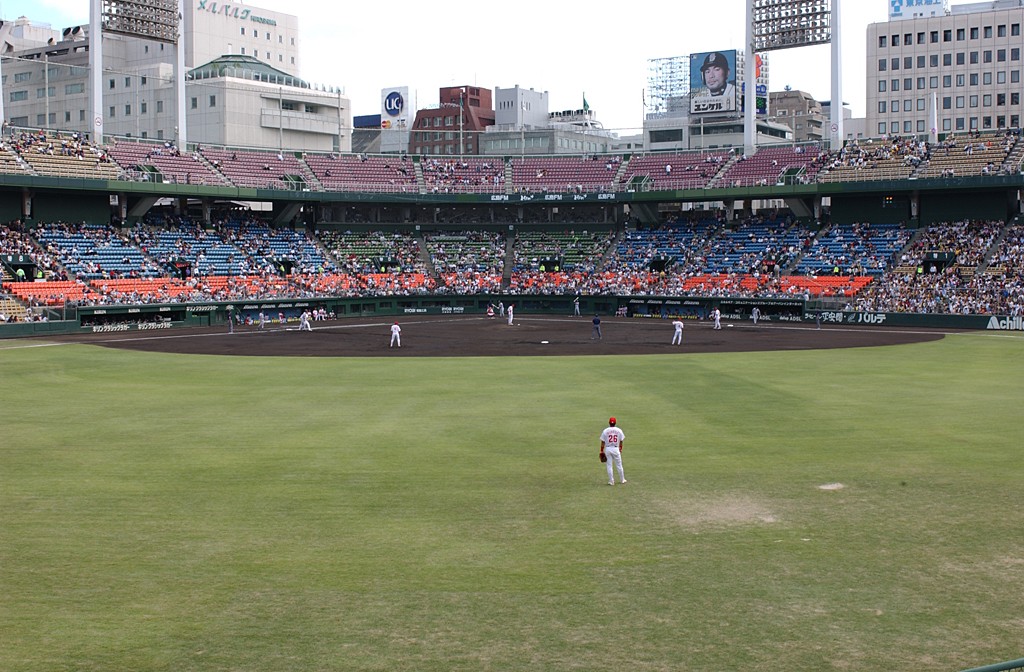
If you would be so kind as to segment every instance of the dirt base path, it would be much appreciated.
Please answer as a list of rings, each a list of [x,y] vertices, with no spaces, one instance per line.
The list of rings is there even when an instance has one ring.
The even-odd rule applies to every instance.
[[[402,328],[402,348],[389,348],[391,318],[353,318],[313,323],[313,332],[299,332],[297,326],[258,328],[241,326],[230,334],[224,327],[67,335],[47,340],[90,343],[109,347],[156,352],[250,356],[357,357],[490,356],[573,356],[631,354],[654,354],[826,349],[895,345],[940,340],[948,331],[876,327],[823,326],[819,329],[813,324],[768,323],[725,323],[721,330],[714,330],[710,322],[687,321],[682,346],[670,346],[673,329],[668,319],[602,318],[603,339],[593,341],[591,319],[525,315],[510,326],[501,318],[457,316],[414,316],[397,318]]]

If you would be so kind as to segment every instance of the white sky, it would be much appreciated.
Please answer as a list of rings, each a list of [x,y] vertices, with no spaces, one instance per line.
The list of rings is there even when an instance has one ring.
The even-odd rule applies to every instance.
[[[487,88],[519,86],[549,92],[549,110],[579,109],[585,97],[604,127],[628,135],[641,128],[648,60],[716,50],[743,49],[745,0],[637,1],[635,12],[617,7],[614,12],[593,11],[600,3],[521,1],[517,3],[494,3],[485,9],[479,3],[454,0],[439,4],[394,0],[388,3],[320,0],[259,0],[243,4],[299,16],[301,77],[311,82],[342,87],[351,100],[354,115],[379,113],[381,88],[408,85],[416,109],[438,103],[438,87],[469,84]],[[856,117],[864,116],[866,26],[887,19],[888,0],[844,0],[841,14],[843,95]],[[772,92],[788,86],[807,91],[820,100],[830,99],[830,46],[774,51],[769,56],[769,85]],[[57,28],[88,23],[88,0],[0,0],[0,16],[7,21],[22,16]],[[432,36],[441,26],[447,26],[439,36]]]

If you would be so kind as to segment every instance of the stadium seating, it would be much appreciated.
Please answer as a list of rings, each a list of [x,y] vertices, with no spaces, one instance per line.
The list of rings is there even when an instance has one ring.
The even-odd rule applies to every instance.
[[[400,157],[360,154],[362,155],[308,154],[305,158],[306,163],[324,189],[331,191],[352,192],[419,193],[420,189],[416,176],[414,162],[406,154]]]
[[[135,178],[141,180],[150,180],[180,184],[207,185],[223,185],[228,184],[227,180],[215,172],[197,154],[180,154],[176,148],[170,148],[157,144],[148,144],[120,141],[109,147],[110,157]]]

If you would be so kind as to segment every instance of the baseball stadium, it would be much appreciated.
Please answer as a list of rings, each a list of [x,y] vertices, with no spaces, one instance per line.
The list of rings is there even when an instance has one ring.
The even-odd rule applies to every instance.
[[[336,147],[320,149],[171,141],[6,123],[0,142],[0,379],[4,384],[0,462],[0,671],[135,670],[619,671],[791,670],[993,672],[1021,670],[1024,556],[1019,407],[1024,394],[1024,144],[1018,124],[849,139],[572,153],[453,154]],[[611,423],[623,432],[620,475],[605,461],[601,434]]]

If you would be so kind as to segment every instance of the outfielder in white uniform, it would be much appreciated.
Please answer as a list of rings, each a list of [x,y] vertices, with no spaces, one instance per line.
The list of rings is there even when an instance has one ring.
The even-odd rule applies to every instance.
[[[720,321],[721,315],[720,310],[716,307],[712,312],[712,316],[714,320],[714,325],[713,329],[721,329],[721,325]]]
[[[674,333],[671,344],[674,345],[681,345],[683,338],[684,323],[678,318],[671,323],[674,328]]]
[[[513,324],[513,306],[511,303],[507,308],[507,324],[512,327]]]
[[[612,416],[609,420],[609,427],[603,430],[601,437],[601,453],[606,455],[606,465],[609,485],[615,485],[613,466],[618,472],[621,483],[625,485],[627,481],[624,476],[621,454],[624,441],[624,433],[616,425],[616,418]]]
[[[397,347],[401,348],[401,337],[400,339],[401,328],[398,323],[399,322],[395,322],[391,327],[391,339],[389,347],[395,347],[397,344]]]

